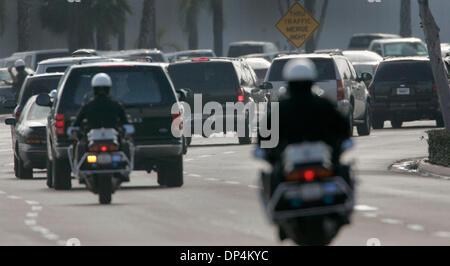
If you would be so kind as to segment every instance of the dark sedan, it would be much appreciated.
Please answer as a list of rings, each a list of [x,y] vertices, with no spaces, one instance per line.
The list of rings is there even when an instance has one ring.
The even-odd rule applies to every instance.
[[[37,96],[32,96],[27,102],[24,107],[23,112],[18,121],[14,118],[5,119],[5,124],[13,126],[13,140],[14,162],[14,168],[16,177],[20,179],[33,179],[33,169],[46,169],[47,148],[46,147],[46,128],[47,118],[50,111],[50,107],[45,107],[39,106],[35,103]]]

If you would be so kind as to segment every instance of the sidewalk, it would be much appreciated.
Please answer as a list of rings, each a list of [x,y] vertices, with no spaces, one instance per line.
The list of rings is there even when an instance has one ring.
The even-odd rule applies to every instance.
[[[450,180],[450,168],[436,165],[431,164],[426,162],[427,159],[423,159],[421,160],[420,161],[418,167],[419,172],[428,174]]]

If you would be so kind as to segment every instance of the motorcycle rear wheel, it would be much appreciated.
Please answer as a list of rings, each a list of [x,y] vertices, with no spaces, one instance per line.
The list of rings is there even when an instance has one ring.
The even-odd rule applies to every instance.
[[[328,227],[326,219],[320,218],[315,219],[311,219],[305,220],[300,219],[291,222],[283,227],[288,237],[295,242],[298,246],[325,246],[329,245],[336,236],[341,226],[342,225],[336,224],[332,225],[332,228]],[[333,220],[328,220],[329,222],[333,222]]]
[[[112,182],[112,177],[110,176],[98,176],[97,183],[98,188],[97,188],[99,196],[99,203],[103,205],[106,205],[111,204],[112,200],[113,187]]]

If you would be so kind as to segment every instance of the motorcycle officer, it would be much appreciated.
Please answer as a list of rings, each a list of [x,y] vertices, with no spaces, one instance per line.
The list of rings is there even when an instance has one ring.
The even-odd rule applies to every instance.
[[[91,84],[94,94],[94,98],[82,105],[82,106],[72,126],[75,128],[82,128],[80,140],[77,145],[75,155],[78,158],[84,154],[86,147],[86,138],[85,134],[92,129],[109,128],[121,129],[123,126],[128,124],[128,121],[124,107],[118,102],[110,98],[110,93],[112,86],[112,81],[109,75],[101,73],[94,76],[91,82]],[[129,181],[128,177],[124,177],[125,181]],[[124,150],[127,155],[129,150]]]
[[[310,59],[293,59],[287,63],[283,71],[284,80],[288,82],[287,97],[279,102],[280,142],[276,148],[263,150],[265,159],[274,166],[274,174],[268,176],[263,180],[265,196],[270,198],[280,182],[280,176],[279,171],[282,171],[280,164],[281,156],[285,148],[291,144],[305,142],[323,141],[331,147],[333,151],[333,156],[332,158],[335,169],[339,170],[340,165],[339,161],[342,150],[342,143],[351,137],[350,124],[336,108],[332,103],[325,99],[317,96],[312,91],[313,87],[318,75],[315,65]],[[271,125],[271,116],[269,112],[268,117],[268,125]]]
[[[13,66],[9,67],[8,71],[11,77],[13,89],[14,95],[15,93],[16,101],[22,86],[27,76],[31,74],[31,73],[27,71],[26,66],[24,60],[20,59],[19,59],[15,61],[14,66],[14,67],[17,73],[15,75],[12,70]]]

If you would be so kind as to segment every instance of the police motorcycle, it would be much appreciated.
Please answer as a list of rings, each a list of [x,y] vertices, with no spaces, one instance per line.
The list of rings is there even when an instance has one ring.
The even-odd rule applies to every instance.
[[[328,245],[337,235],[340,229],[345,225],[350,224],[350,220],[355,204],[354,180],[352,175],[351,166],[342,165],[336,168],[332,166],[332,149],[326,144],[322,142],[307,142],[293,144],[286,147],[277,166],[272,165],[270,173],[262,173],[262,191],[261,196],[268,218],[279,228],[280,240],[292,239],[297,245],[316,246]],[[257,148],[254,155],[260,159],[266,159],[265,150]],[[343,152],[353,148],[352,140],[346,140],[342,146]]]
[[[86,142],[81,142],[80,128],[71,126],[68,130],[68,135],[75,142],[68,148],[68,156],[71,168],[75,178],[79,179],[81,184],[85,184],[90,191],[99,195],[99,200],[100,204],[110,204],[112,200],[112,196],[120,187],[124,180],[129,181],[129,176],[134,168],[135,150],[131,137],[135,130],[132,125],[124,125],[123,128],[117,130],[112,128],[91,129],[87,134]],[[76,151],[76,147],[80,142],[83,147],[79,147],[80,151]]]

